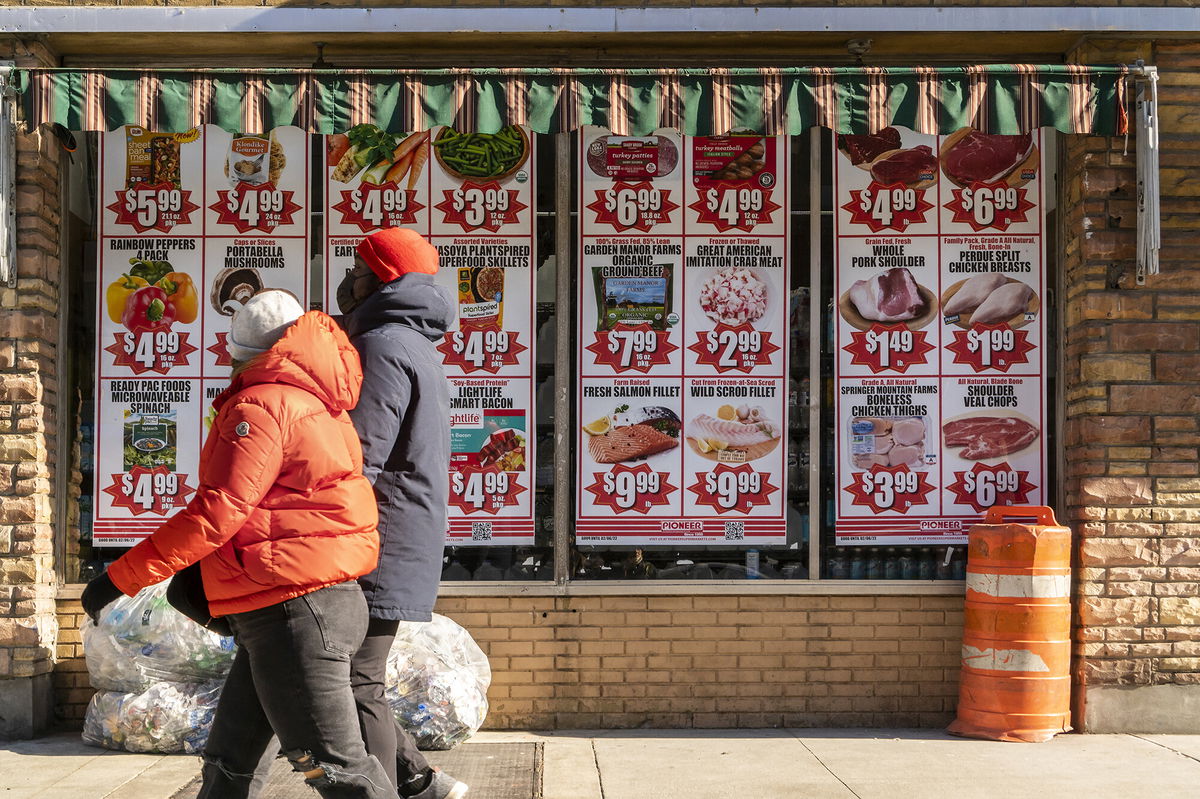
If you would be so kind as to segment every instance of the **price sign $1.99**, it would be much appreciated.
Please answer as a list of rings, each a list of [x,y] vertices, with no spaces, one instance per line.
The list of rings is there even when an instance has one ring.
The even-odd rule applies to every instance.
[[[460,472],[456,471],[451,474],[451,490],[460,503],[470,506],[477,510],[483,510],[491,498],[497,497],[504,498],[510,491],[510,474],[500,471],[484,471]]]
[[[969,352],[977,353],[981,367],[992,367],[994,357],[1012,353],[1016,348],[1016,335],[1014,330],[1006,326],[1001,328],[973,328],[967,331],[967,347]]]

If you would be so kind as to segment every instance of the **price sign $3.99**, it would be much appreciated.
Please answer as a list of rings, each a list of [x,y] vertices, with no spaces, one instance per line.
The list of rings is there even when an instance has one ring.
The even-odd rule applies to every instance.
[[[510,210],[510,191],[499,188],[485,188],[469,187],[455,189],[452,196],[452,207],[454,211],[461,212],[463,221],[468,227],[482,227],[487,221],[490,213],[504,214]]]
[[[877,514],[888,510],[906,514],[913,506],[923,504],[934,488],[923,471],[912,471],[907,466],[891,467],[873,466],[870,471],[854,473],[852,482],[844,489],[854,496],[853,504],[866,507]]]

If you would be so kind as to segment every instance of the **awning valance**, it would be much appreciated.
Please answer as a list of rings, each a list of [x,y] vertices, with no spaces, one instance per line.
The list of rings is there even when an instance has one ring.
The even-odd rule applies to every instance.
[[[26,124],[58,123],[72,130],[110,130],[127,123],[176,132],[207,123],[238,132],[259,132],[291,124],[312,132],[333,133],[365,121],[400,132],[447,124],[460,129],[492,132],[508,124],[524,124],[543,134],[596,125],[624,135],[644,135],[660,128],[675,128],[686,134],[705,135],[743,128],[770,134],[796,134],[816,125],[844,133],[868,133],[893,124],[925,133],[948,133],[967,125],[992,133],[1017,133],[1047,125],[1064,133],[1111,135],[1126,133],[1125,67],[1065,65],[984,65],[957,67],[845,67],[643,70],[549,69],[396,70],[62,69],[18,70],[14,82],[22,94]]]

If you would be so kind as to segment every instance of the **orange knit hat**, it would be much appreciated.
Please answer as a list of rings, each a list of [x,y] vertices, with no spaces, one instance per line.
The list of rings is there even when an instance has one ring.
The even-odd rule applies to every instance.
[[[361,241],[356,251],[383,283],[388,283],[407,273],[435,274],[438,269],[438,253],[435,247],[415,231],[405,228],[388,228],[372,234]]]

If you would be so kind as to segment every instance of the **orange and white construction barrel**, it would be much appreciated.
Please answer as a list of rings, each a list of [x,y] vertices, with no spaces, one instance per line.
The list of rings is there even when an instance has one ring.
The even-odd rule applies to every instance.
[[[969,533],[965,612],[957,719],[949,726],[949,732],[969,737],[1008,741],[1041,742],[1070,729],[1070,622],[1070,530],[1058,525],[1050,508],[1038,506],[993,507]],[[1013,517],[1035,519],[1037,524],[1004,522]]]

